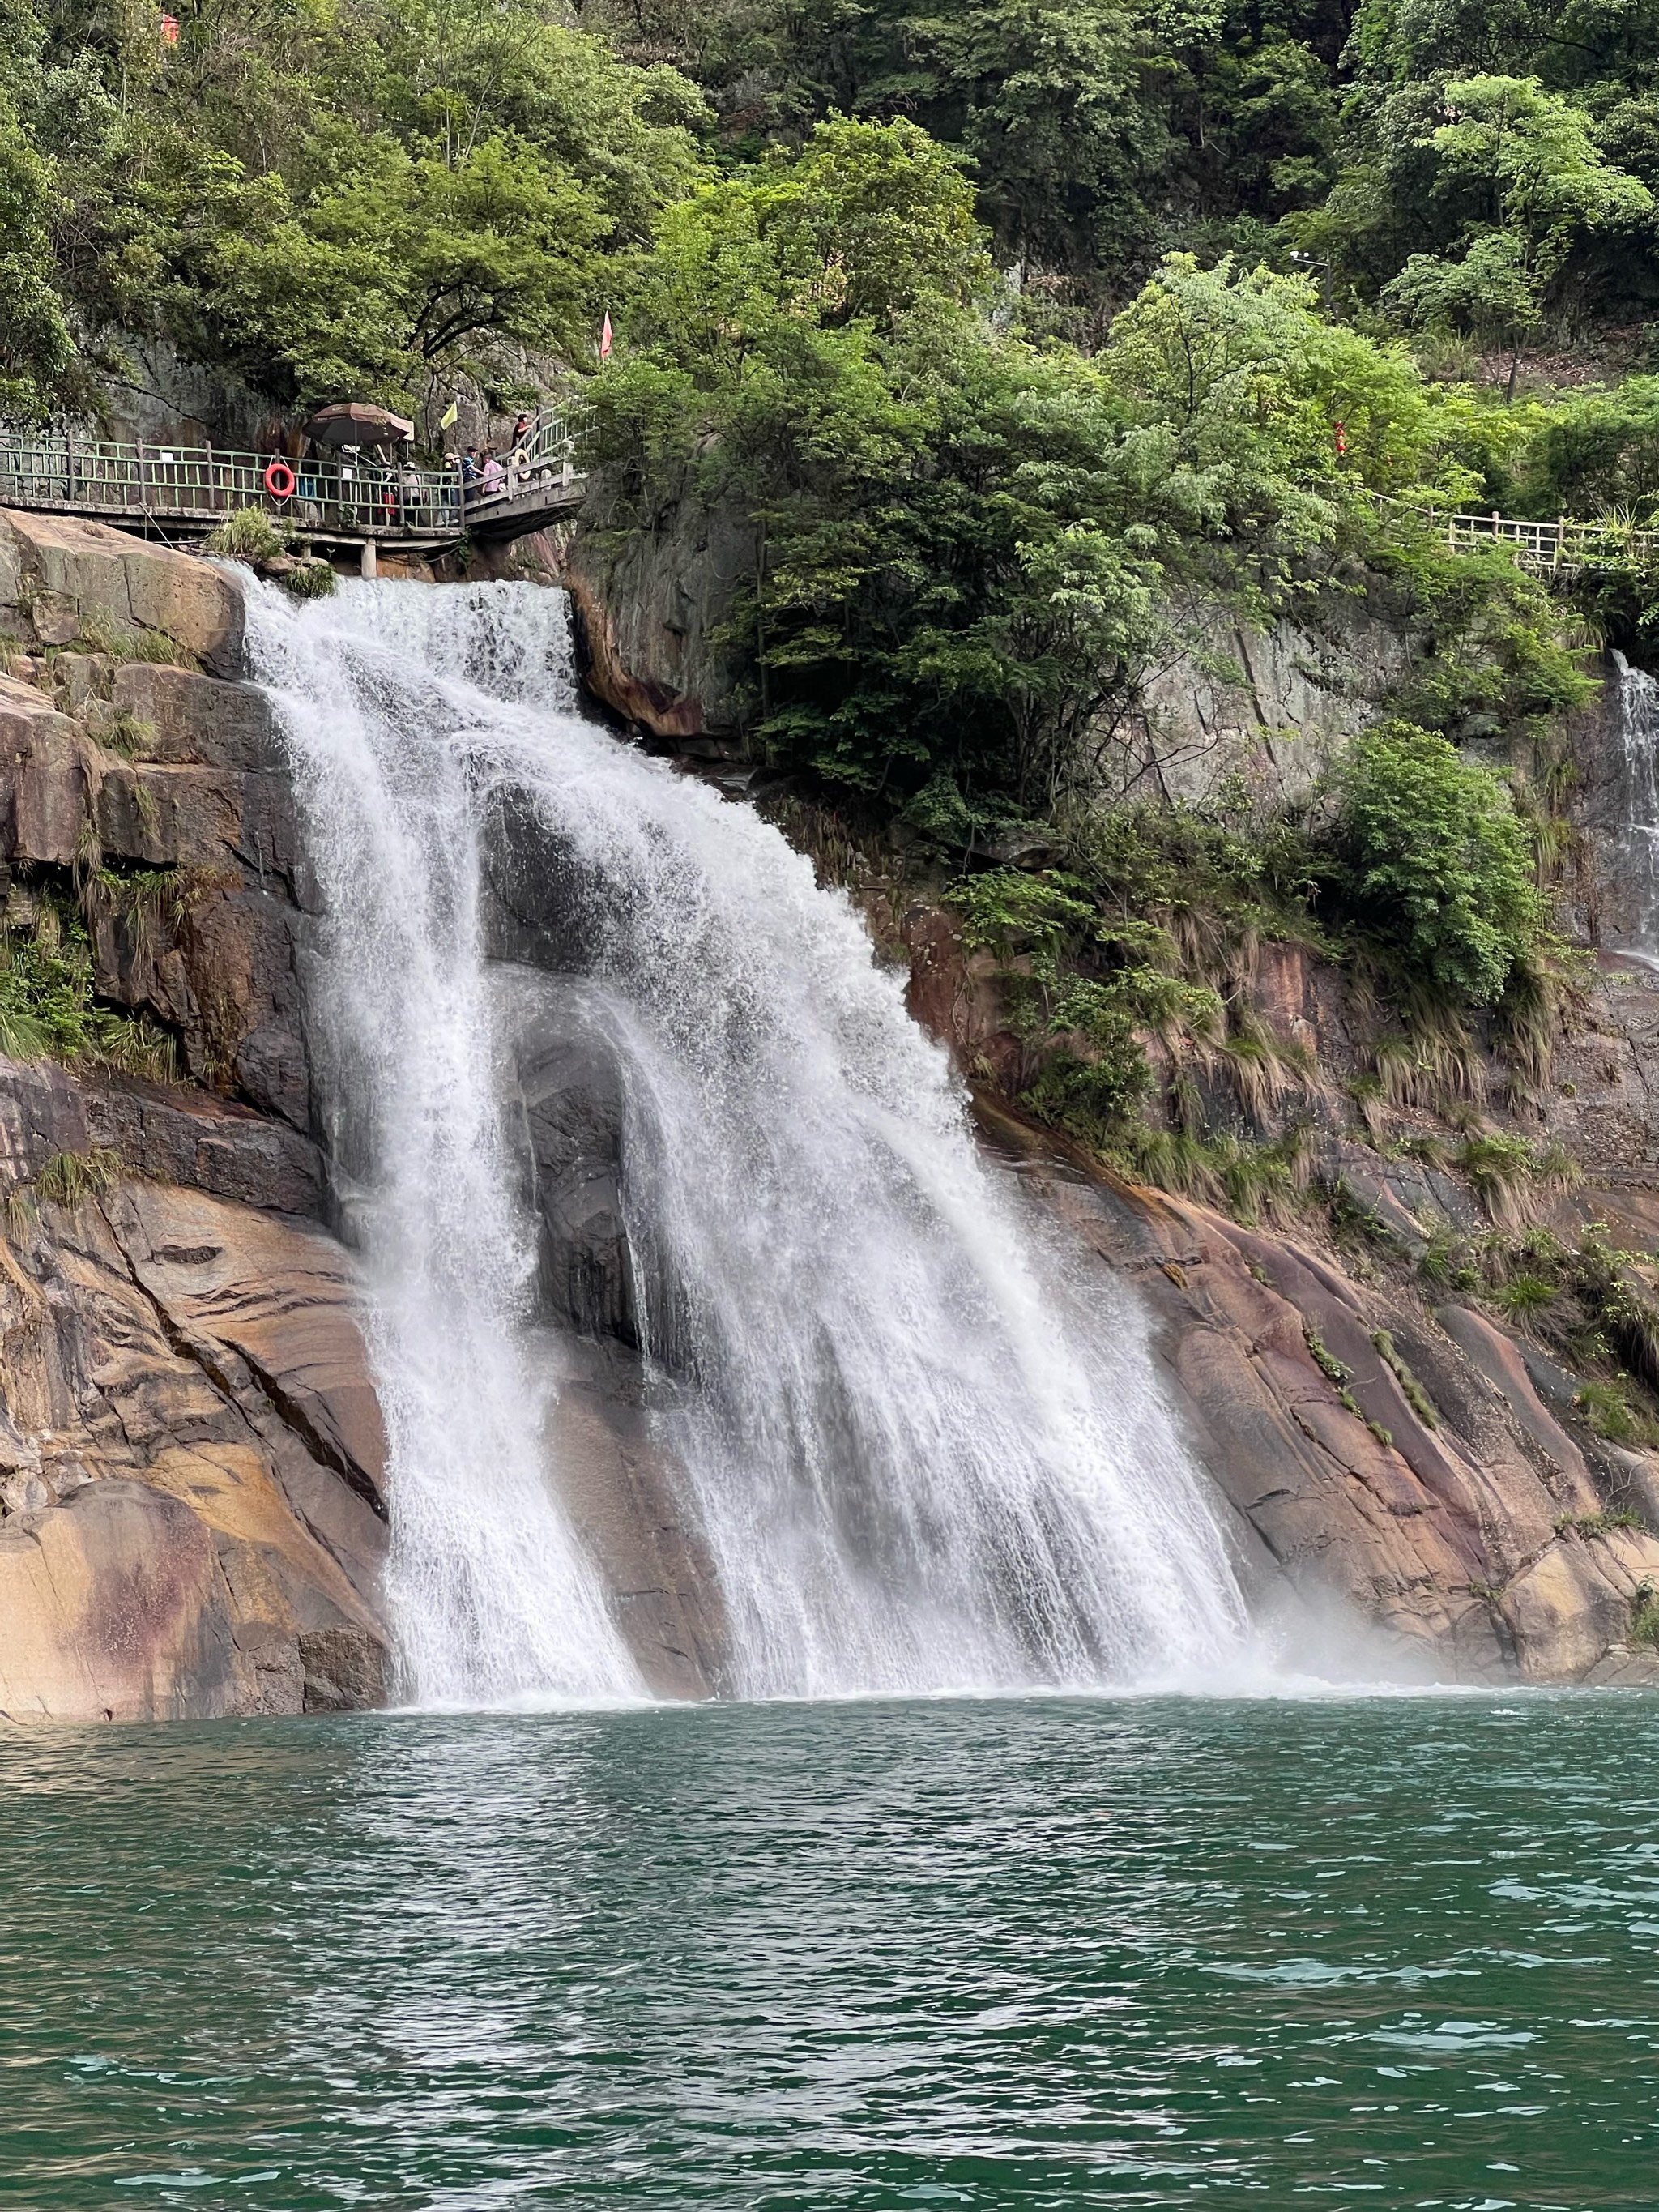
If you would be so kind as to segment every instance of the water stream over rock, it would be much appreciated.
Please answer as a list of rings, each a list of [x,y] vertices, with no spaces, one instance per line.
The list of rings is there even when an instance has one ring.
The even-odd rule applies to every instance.
[[[308,1008],[342,1209],[364,1248],[374,1303],[374,1354],[391,1437],[393,1541],[388,1592],[409,1696],[422,1702],[631,1697],[642,1684],[601,1575],[569,1519],[545,1440],[552,1377],[538,1318],[538,1243],[524,1139],[523,1060],[550,1029],[616,1106],[620,1250],[592,1291],[603,1325],[639,1346],[649,1423],[719,1589],[725,1691],[750,1697],[1170,1680],[1216,1669],[1245,1634],[1244,1604],[1202,1483],[1174,1432],[1133,1303],[1108,1283],[1076,1277],[975,1147],[945,1054],[915,1025],[852,908],[753,811],[624,744],[575,711],[567,601],[530,585],[417,587],[382,582],[297,611],[269,591],[252,599],[252,650],[281,711],[319,906]]]
[[[1632,666],[1620,652],[1612,654],[1619,675],[1620,731],[1623,744],[1626,825],[1622,840],[1636,928],[1627,951],[1659,963],[1659,684],[1648,672]]]

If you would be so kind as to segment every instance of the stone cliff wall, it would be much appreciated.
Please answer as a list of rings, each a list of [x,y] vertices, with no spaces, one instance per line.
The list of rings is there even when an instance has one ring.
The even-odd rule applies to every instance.
[[[240,682],[243,606],[235,584],[211,567],[94,525],[12,514],[0,516],[0,880],[11,937],[49,939],[67,911],[85,921],[101,1000],[147,1017],[155,1036],[173,1039],[184,1081],[143,1081],[107,1066],[0,1060],[0,1711],[14,1717],[112,1720],[326,1709],[379,1702],[387,1662],[377,1583],[385,1540],[384,1437],[366,1362],[352,1259],[324,1228],[325,1164],[314,1139],[295,958],[299,927],[292,807],[261,695]]]
[[[92,526],[0,515],[0,891],[13,937],[47,931],[67,902],[85,920],[100,996],[174,1042],[179,1080],[145,1080],[107,1065],[0,1059],[0,1711],[18,1717],[122,1718],[334,1708],[383,1695],[387,1646],[378,1590],[386,1512],[384,1435],[366,1364],[353,1260],[327,1229],[327,1169],[316,1139],[298,980],[307,921],[290,794],[261,695],[240,681],[240,604],[235,585],[209,566]],[[1597,1437],[1577,1405],[1577,1378],[1475,1299],[1426,1291],[1416,1270],[1431,1216],[1479,1232],[1482,1206],[1467,1179],[1366,1138],[1347,1089],[1364,1057],[1336,974],[1294,948],[1263,947],[1249,989],[1269,1029],[1316,1049],[1322,1081],[1296,1103],[1314,1126],[1317,1176],[1386,1235],[1361,1251],[1340,1247],[1322,1221],[1250,1229],[1206,1206],[1129,1186],[1019,1113],[1018,1042],[1001,1024],[994,981],[936,908],[899,915],[917,1010],[975,1078],[987,1135],[1079,1245],[1139,1283],[1157,1322],[1175,1404],[1232,1514],[1241,1554],[1261,1588],[1367,1621],[1442,1679],[1639,1681],[1659,1674],[1631,1628],[1659,1565],[1659,1456]],[[560,1366],[560,1480],[649,1680],[666,1693],[702,1694],[720,1674],[719,1598],[650,1432],[618,1183],[623,1170],[615,1085],[562,985],[558,869],[523,843],[508,807],[490,860],[491,943],[529,1006],[507,1099],[543,1237],[539,1285],[548,1357]],[[1544,1209],[1565,1236],[1595,1216],[1640,1250],[1659,1233],[1659,1092],[1650,1094],[1659,982],[1615,963],[1582,1007],[1525,1127],[1571,1146],[1586,1180]],[[584,550],[591,635],[609,638],[615,703],[693,746],[720,748],[719,587],[679,604],[679,659],[648,663],[669,626],[655,586],[692,549],[616,543],[608,568]],[[1239,744],[1282,710],[1335,733],[1355,699],[1291,663],[1252,667],[1261,719],[1193,707],[1197,726]],[[1215,1069],[1202,1073],[1211,1109],[1258,1137],[1274,1127]],[[1594,732],[1587,766],[1589,852],[1611,866],[1600,831]]]
[[[1291,947],[1264,947],[1249,990],[1268,1034],[1316,1055],[1320,1074],[1262,1119],[1221,1061],[1188,1070],[1209,1121],[1246,1141],[1271,1141],[1296,1119],[1310,1124],[1309,1180],[1394,1237],[1384,1259],[1340,1251],[1316,1218],[1304,1233],[1249,1230],[1204,1206],[1127,1186],[1009,1108],[1022,1083],[1023,1044],[1005,1026],[987,962],[964,961],[951,921],[888,883],[868,884],[879,936],[901,941],[912,964],[914,1006],[975,1078],[992,1133],[1047,1167],[1028,1167],[1082,1239],[1141,1282],[1163,1324],[1171,1382],[1208,1465],[1252,1542],[1313,1601],[1336,1598],[1419,1651],[1428,1670],[1473,1679],[1659,1680],[1653,1649],[1630,1638],[1659,1558],[1659,1456],[1595,1435],[1579,1405],[1583,1380],[1488,1310],[1432,1293],[1414,1274],[1433,1223],[1477,1238],[1495,1225],[1469,1178],[1432,1164],[1457,1137],[1433,1111],[1408,1108],[1379,1141],[1349,1095],[1371,1064],[1340,975]],[[1300,796],[1408,670],[1414,644],[1382,610],[1335,593],[1266,633],[1212,622],[1203,654],[1156,673],[1111,770],[1114,787],[1140,798],[1205,799],[1233,776],[1270,800]],[[731,750],[739,719],[720,642],[750,547],[729,520],[681,501],[647,532],[619,528],[615,498],[604,486],[559,555],[584,621],[592,690],[632,724],[695,759]],[[1464,1111],[1500,1136],[1563,1147],[1582,1180],[1527,1208],[1572,1241],[1595,1220],[1618,1244],[1644,1255],[1659,1241],[1659,1098],[1651,1087],[1659,1006],[1654,978],[1613,958],[1578,1000],[1542,1091],[1509,1109],[1504,1069],[1489,1056]],[[1569,729],[1580,782],[1567,896],[1571,925],[1593,943],[1619,944],[1631,927],[1625,763],[1613,668],[1604,662],[1601,699]],[[1374,1341],[1381,1336],[1422,1385],[1425,1413]],[[1309,1347],[1323,1344],[1340,1378]]]
[[[600,471],[591,479],[588,498],[573,530],[548,544],[550,572],[570,591],[576,609],[588,688],[606,707],[651,737],[691,745],[732,744],[739,735],[739,707],[727,637],[739,591],[755,558],[754,530],[734,511],[708,508],[688,496],[664,510],[653,527],[641,529],[615,485]]]
[[[1584,1376],[1427,1267],[1432,1237],[1480,1239],[1530,1221],[1576,1245],[1593,1223],[1614,1246],[1651,1255],[1659,1239],[1659,1099],[1650,1085],[1659,1030],[1659,978],[1614,968],[1586,998],[1558,1048],[1547,1091],[1514,1114],[1504,1103],[1504,1071],[1494,1060],[1473,1072],[1474,1127],[1565,1146],[1576,1179],[1492,1198],[1458,1169],[1446,1126],[1428,1106],[1406,1107],[1376,1136],[1364,1126],[1350,1085],[1366,1063],[1340,973],[1298,947],[1264,946],[1248,995],[1265,1030],[1312,1054],[1315,1073],[1279,1097],[1245,1096],[1220,1054],[1195,1072],[1209,1122],[1269,1143],[1293,1125],[1304,1129],[1305,1203],[1250,1227],[1204,1204],[1134,1186],[1014,1105],[1025,1045],[1007,1029],[990,956],[964,956],[955,918],[923,902],[905,918],[914,1009],[971,1074],[984,1128],[1079,1238],[1138,1283],[1158,1322],[1169,1382],[1194,1445],[1253,1547],[1315,1608],[1333,1601],[1419,1656],[1425,1679],[1659,1683],[1659,1654],[1632,1636],[1659,1569],[1659,1455],[1598,1436],[1583,1409]],[[1659,1260],[1638,1261],[1629,1280],[1638,1293],[1659,1284]]]
[[[1197,620],[1201,648],[1151,672],[1141,704],[1106,763],[1109,784],[1146,797],[1204,799],[1232,776],[1273,797],[1300,796],[1323,769],[1334,749],[1367,720],[1409,663],[1413,643],[1385,611],[1335,590],[1311,597],[1297,619],[1255,629],[1215,607]],[[735,509],[706,507],[690,495],[667,504],[643,527],[617,483],[599,471],[575,526],[545,544],[546,571],[570,590],[579,614],[588,686],[597,699],[641,732],[701,757],[740,750],[744,716],[730,633],[757,551],[754,530]]]
[[[353,1259],[333,1237],[299,988],[307,921],[291,788],[263,694],[242,681],[240,591],[216,568],[94,525],[0,514],[0,897],[14,938],[50,935],[70,911],[88,930],[100,1000],[142,1017],[175,1048],[179,1081],[143,1081],[104,1064],[0,1061],[0,1714],[61,1718],[132,1718],[320,1709],[380,1700],[388,1657],[378,1587],[386,1530],[385,1441],[366,1360]],[[562,1025],[551,957],[533,927],[496,947],[538,999],[506,1103],[543,1232],[544,1354],[558,1375],[552,1459],[571,1514],[595,1555],[647,1681],[665,1695],[704,1695],[718,1673],[718,1608],[648,1431],[618,1212],[617,1107],[591,1043]]]

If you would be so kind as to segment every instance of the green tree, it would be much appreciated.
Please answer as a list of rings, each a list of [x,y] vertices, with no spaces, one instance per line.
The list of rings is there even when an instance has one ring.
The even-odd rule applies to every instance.
[[[1206,270],[1189,255],[1172,256],[1116,321],[1101,359],[1106,374],[1153,440],[1167,441],[1169,462],[1195,514],[1234,537],[1244,532],[1285,553],[1301,552],[1331,532],[1341,503],[1367,488],[1394,490],[1419,480],[1432,438],[1431,411],[1416,370],[1402,351],[1376,346],[1323,319],[1311,281],[1224,261]]]
[[[1350,909],[1373,935],[1395,947],[1409,967],[1443,993],[1474,1006],[1491,1006],[1501,995],[1512,971],[1535,945],[1545,920],[1528,836],[1506,787],[1490,770],[1463,757],[1445,738],[1408,723],[1394,721],[1360,733],[1344,753],[1335,774],[1335,842]]]
[[[671,70],[629,68],[598,39],[553,21],[538,0],[351,0],[337,9],[296,0],[202,0],[185,12],[177,50],[165,49],[150,19],[64,7],[35,75],[33,129],[57,169],[52,229],[64,287],[94,334],[134,331],[168,337],[191,358],[228,363],[288,406],[358,392],[406,404],[462,368],[485,374],[507,345],[578,359],[615,287],[615,257],[644,245],[659,214],[701,173],[699,94]]]
[[[1659,376],[1629,377],[1613,391],[1593,390],[1572,396],[1537,424],[1521,463],[1527,511],[1545,515],[1589,516],[1621,507],[1651,506],[1659,500]]]
[[[1437,419],[1407,356],[1326,325],[1305,281],[1174,258],[1121,316],[1097,361],[989,333],[972,309],[982,261],[963,238],[962,185],[951,166],[935,195],[906,194],[903,229],[884,185],[875,208],[903,251],[859,250],[868,275],[854,319],[837,271],[871,217],[863,179],[875,143],[907,163],[918,157],[915,133],[832,123],[794,163],[781,154],[672,211],[641,276],[621,356],[597,381],[598,452],[635,491],[641,518],[690,486],[708,501],[741,504],[755,527],[754,574],[736,640],[755,672],[758,725],[776,754],[896,805],[939,836],[967,837],[975,811],[1000,802],[1064,810],[1099,787],[1125,743],[1149,669],[1175,655],[1218,599],[1269,616],[1294,586],[1296,558],[1343,535],[1363,546],[1378,528],[1369,489],[1432,483],[1449,496],[1469,481],[1440,447]],[[811,211],[812,252],[802,261],[792,226],[801,204]]]
[[[1413,254],[1382,294],[1384,303],[1411,323],[1459,328],[1513,349],[1507,388],[1512,392],[1527,340],[1541,323],[1551,293],[1576,249],[1589,239],[1632,226],[1652,215],[1654,200],[1644,184],[1608,164],[1595,144],[1588,116],[1565,97],[1547,93],[1537,79],[1492,76],[1453,80],[1443,89],[1445,119],[1422,141],[1438,156],[1433,191],[1466,213],[1457,252],[1443,255]]]
[[[64,304],[58,287],[48,228],[53,189],[51,168],[25,137],[8,94],[0,87],[0,295],[5,304],[0,320],[0,416],[27,420],[47,415],[59,394],[74,352]]]

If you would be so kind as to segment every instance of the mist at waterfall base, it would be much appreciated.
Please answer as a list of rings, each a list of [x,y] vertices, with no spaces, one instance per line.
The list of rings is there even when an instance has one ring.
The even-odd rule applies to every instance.
[[[488,957],[490,869],[504,836],[544,855],[555,878],[560,1004],[615,1060],[623,1091],[623,1211],[657,1433],[716,1577],[729,1652],[721,1688],[739,1697],[1117,1686],[1211,1679],[1243,1651],[1247,1614],[1220,1528],[1161,1398],[1136,1309],[1100,1270],[1078,1272],[976,1151],[945,1053],[915,1024],[854,912],[757,812],[618,739],[576,713],[565,595],[526,584],[416,587],[381,582],[298,610],[269,588],[252,594],[251,648],[280,711],[319,915],[307,966],[307,1016],[342,1204],[362,1249],[371,1297],[371,1353],[389,1429],[392,1534],[387,1596],[411,1703],[633,1698],[643,1685],[565,1511],[545,1441],[552,1370],[534,1306],[536,1237],[507,1112],[516,1020],[556,981]]]

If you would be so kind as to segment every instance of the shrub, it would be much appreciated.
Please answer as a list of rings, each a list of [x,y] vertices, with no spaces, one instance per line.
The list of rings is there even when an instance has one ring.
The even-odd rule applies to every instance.
[[[157,740],[155,725],[126,708],[106,717],[95,730],[95,736],[104,749],[130,759],[143,757],[149,753]]]
[[[1629,378],[1611,392],[1591,390],[1574,395],[1546,421],[1528,447],[1522,467],[1529,511],[1546,516],[1604,514],[1625,502],[1649,503],[1659,495],[1659,378],[1644,375]]]
[[[1527,834],[1504,785],[1489,770],[1463,758],[1446,739],[1410,724],[1392,721],[1362,733],[1352,741],[1335,771],[1336,847],[1344,870],[1340,890],[1363,927],[1397,951],[1409,967],[1447,997],[1479,1007],[1499,999],[1512,971],[1539,939],[1545,917]]]
[[[313,558],[301,561],[282,574],[277,580],[283,589],[295,598],[309,600],[327,597],[335,592],[337,579],[332,566],[325,559]]]
[[[1607,1442],[1627,1446],[1647,1446],[1654,1441],[1655,1425],[1651,1419],[1632,1407],[1626,1387],[1620,1382],[1591,1381],[1583,1383],[1574,1395],[1573,1404],[1583,1414],[1594,1434]]]
[[[258,507],[246,507],[232,512],[204,540],[207,550],[238,561],[258,562],[272,561],[289,551],[292,534],[289,526]]]
[[[80,643],[114,660],[192,668],[198,665],[193,656],[161,631],[125,623],[104,608],[82,606],[77,619]]]
[[[172,1039],[143,1018],[97,1004],[90,944],[78,916],[64,917],[48,907],[35,936],[9,932],[0,942],[0,1049],[11,1057],[28,1059],[49,1056],[68,1062],[102,1064],[161,1082],[176,1076],[176,1057]]]

